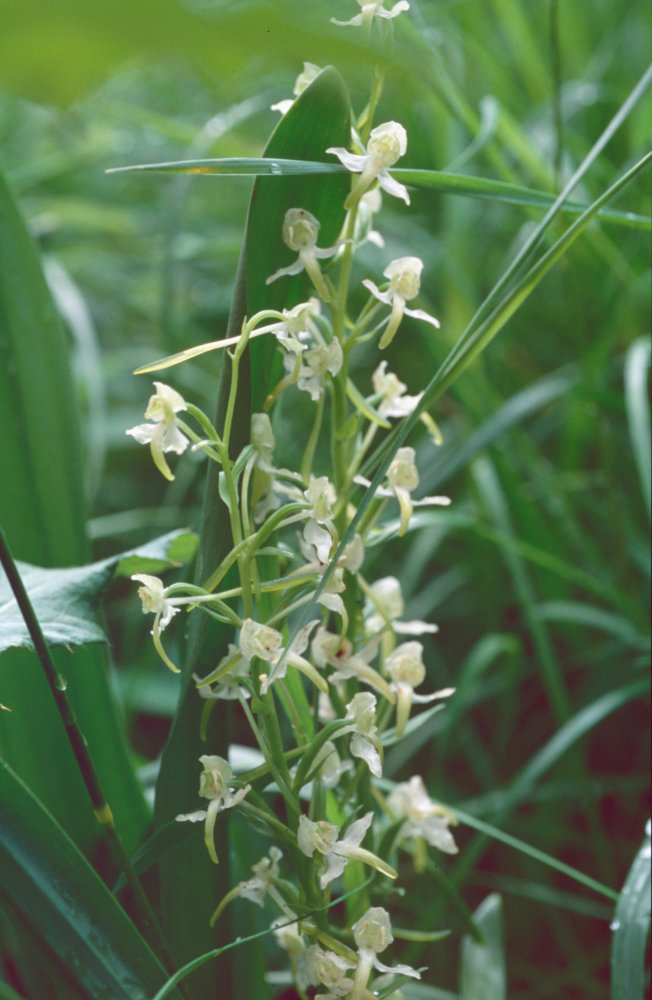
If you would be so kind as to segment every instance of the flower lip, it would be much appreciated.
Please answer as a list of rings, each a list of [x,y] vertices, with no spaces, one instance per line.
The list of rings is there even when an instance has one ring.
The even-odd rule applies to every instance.
[[[390,280],[390,293],[401,295],[406,301],[416,297],[420,289],[420,277],[424,264],[418,257],[407,256],[393,260],[382,273]]]
[[[282,237],[285,244],[291,249],[298,252],[303,249],[316,246],[320,224],[314,215],[302,208],[291,208],[286,212],[282,227]]]
[[[372,153],[376,158],[380,168],[386,168],[394,165],[407,150],[407,134],[405,129],[399,122],[391,121],[380,125],[371,131],[367,147],[368,153]]]

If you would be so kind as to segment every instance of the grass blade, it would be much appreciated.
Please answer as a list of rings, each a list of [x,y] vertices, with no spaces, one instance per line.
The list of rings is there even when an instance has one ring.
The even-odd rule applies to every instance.
[[[208,176],[293,176],[347,173],[346,169],[340,163],[327,163],[311,160],[264,157],[197,159],[133,165],[108,169],[106,173],[157,173]],[[494,179],[434,170],[397,168],[391,172],[405,184],[449,194],[473,197],[508,204],[547,208],[555,203],[556,196],[551,193]],[[652,229],[652,219],[632,212],[601,210],[599,216],[603,221],[648,231]],[[565,212],[579,214],[589,206],[566,200],[560,208]]]
[[[611,1000],[644,1000],[644,973],[646,944],[650,926],[650,890],[651,886],[650,863],[651,854],[650,825],[648,820],[645,839],[630,869],[617,902],[612,928],[614,932],[611,961],[612,969]]]
[[[479,943],[468,934],[462,939],[460,979],[460,1000],[506,1000],[506,972],[503,933],[502,900],[500,894],[492,893],[480,905],[474,913],[473,918],[483,937],[483,942]]]
[[[647,372],[650,366],[651,347],[649,338],[643,337],[634,342],[628,350],[625,361],[625,394],[630,435],[635,459],[641,482],[641,486],[649,517],[652,509],[652,465],[650,443],[650,412],[647,387]]]

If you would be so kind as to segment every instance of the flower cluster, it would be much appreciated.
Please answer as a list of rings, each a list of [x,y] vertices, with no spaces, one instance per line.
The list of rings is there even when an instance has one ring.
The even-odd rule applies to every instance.
[[[211,711],[221,713],[227,700],[249,729],[258,754],[255,768],[235,775],[228,761],[211,753],[200,756],[199,796],[208,801],[206,808],[176,816],[179,822],[203,822],[206,849],[216,864],[215,825],[232,808],[272,840],[266,855],[216,904],[213,923],[232,899],[241,898],[275,911],[274,929],[300,992],[317,987],[317,998],[369,1000],[382,977],[421,977],[411,965],[385,965],[378,957],[394,942],[389,914],[383,907],[360,905],[350,929],[326,931],[327,918],[311,921],[311,911],[324,911],[333,891],[370,877],[367,904],[378,885],[397,878],[404,848],[423,872],[430,847],[451,855],[458,850],[450,830],[455,814],[431,799],[421,776],[389,786],[383,778],[384,750],[424,722],[414,707],[450,698],[453,687],[433,688],[427,645],[438,629],[432,622],[404,619],[405,601],[396,576],[367,577],[367,567],[380,539],[416,530],[414,507],[447,505],[448,497],[415,497],[420,485],[416,448],[404,444],[385,460],[375,493],[360,505],[360,488],[372,486],[359,472],[373,464],[372,442],[395,421],[423,409],[423,392],[411,393],[385,360],[377,360],[366,392],[355,384],[353,364],[359,344],[373,342],[382,351],[399,335],[404,316],[438,329],[439,321],[427,311],[407,305],[420,296],[424,262],[410,254],[379,264],[387,283],[378,285],[353,260],[359,246],[367,244],[365,260],[383,252],[384,240],[371,224],[380,207],[379,190],[410,205],[409,193],[390,171],[407,152],[408,136],[402,124],[391,120],[373,127],[363,114],[352,132],[352,148],[326,147],[352,175],[350,191],[342,206],[343,230],[332,246],[320,246],[320,219],[305,204],[286,207],[278,243],[280,267],[267,277],[268,285],[287,278],[287,307],[263,310],[244,320],[240,335],[196,347],[161,363],[168,366],[213,349],[232,348],[229,402],[223,426],[215,427],[204,413],[169,386],[157,381],[143,423],[126,432],[150,448],[156,466],[167,479],[174,478],[165,456],[194,446],[219,465],[215,498],[232,541],[231,551],[207,571],[202,586],[180,583],[167,586],[155,575],[135,574],[144,613],[154,614],[152,633],[156,650],[171,669],[178,669],[162,646],[162,633],[179,625],[178,610],[210,615],[231,628],[231,639],[218,650],[204,648],[194,681],[203,703],[202,734]],[[251,338],[271,337],[283,376],[269,389],[262,411],[251,414],[249,443],[235,455],[231,435],[240,396],[239,362]],[[359,14],[334,24],[372,29],[410,9],[405,0],[391,6],[359,0]],[[294,87],[295,101],[304,101],[321,70],[307,62]],[[297,407],[311,415],[306,433],[292,418]],[[292,99],[274,106],[284,115],[294,114]],[[284,799],[284,809],[272,808],[268,792]]]

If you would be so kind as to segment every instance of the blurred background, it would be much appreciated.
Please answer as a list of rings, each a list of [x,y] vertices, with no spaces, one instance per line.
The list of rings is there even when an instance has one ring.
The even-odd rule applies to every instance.
[[[421,742],[388,755],[388,777],[405,777],[416,759],[433,795],[505,827],[508,831],[619,890],[643,834],[647,810],[648,709],[639,699],[604,715],[505,813],[509,786],[561,726],[641,674],[648,661],[648,497],[634,418],[646,380],[650,234],[637,227],[596,222],[432,413],[445,438],[439,451],[418,440],[423,493],[445,492],[454,499],[450,510],[420,517],[427,530],[364,564],[367,579],[399,569],[411,616],[437,621],[441,630],[426,650],[431,683],[457,685],[460,695]],[[130,374],[138,365],[224,333],[252,181],[245,178],[105,174],[110,167],[187,158],[259,155],[279,116],[269,106],[290,95],[304,60],[338,66],[350,87],[355,112],[363,109],[377,55],[358,29],[334,27],[328,17],[349,18],[357,9],[351,1],[231,0],[0,0],[0,160],[42,252],[48,283],[66,323],[84,436],[87,522],[95,559],[125,549],[182,525],[196,526],[203,467],[199,457],[178,462],[176,482],[168,486],[124,431],[140,421],[150,393],[150,377]],[[649,9],[625,0],[596,0],[592,5],[510,0],[411,1],[411,14],[398,20],[395,46],[384,54],[388,79],[377,121],[396,119],[407,127],[410,145],[403,164],[491,178],[556,193],[582,160],[646,68]],[[405,322],[390,351],[390,365],[414,393],[422,389],[542,214],[541,210],[415,190],[411,208],[386,202],[378,223],[386,248],[366,246],[359,268],[377,279],[390,258],[414,253],[425,261],[420,305],[441,318],[441,332]],[[461,830],[459,867],[444,861],[471,909],[492,889],[504,894],[510,999],[605,997],[609,959],[609,905],[529,857]],[[177,680],[156,661],[132,586],[116,584],[105,607],[116,685],[143,780],[150,780],[176,704]],[[650,97],[641,101],[572,196],[587,205],[644,152],[652,124]],[[215,357],[175,369],[174,386],[211,412],[215,391]],[[612,207],[649,216],[649,174],[629,185]],[[456,948],[433,946],[431,981],[455,989]],[[439,898],[420,902],[432,928],[456,924]],[[368,393],[371,363],[361,351],[359,385]],[[287,442],[293,432],[285,411],[276,437]]]

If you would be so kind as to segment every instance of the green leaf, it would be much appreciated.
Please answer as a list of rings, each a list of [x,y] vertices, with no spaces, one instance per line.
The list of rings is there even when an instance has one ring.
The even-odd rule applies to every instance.
[[[474,921],[481,933],[484,940],[481,944],[468,935],[463,938],[461,952],[460,989],[460,1000],[506,1000],[506,974],[503,935],[502,902],[500,895],[492,892],[480,905],[474,913]]]
[[[97,620],[96,606],[99,596],[113,578],[115,568],[122,576],[137,572],[155,573],[178,564],[169,554],[175,542],[177,552],[188,551],[185,544],[193,538],[182,530],[170,533],[137,548],[85,566],[56,569],[46,569],[24,563],[17,564],[25,587],[45,637],[50,645],[68,647],[109,641]],[[0,653],[10,647],[18,646],[33,649],[33,643],[4,573],[0,569]]]
[[[646,835],[627,876],[617,902],[614,920],[611,926],[614,933],[612,944],[611,961],[612,978],[611,985],[611,1000],[643,1000],[645,993],[645,963],[646,945],[650,927],[651,855],[650,824],[648,820]]]
[[[0,763],[0,891],[28,924],[37,940],[48,947],[66,963],[72,983],[82,987],[93,997],[109,997],[113,1000],[148,1000],[166,978],[165,971],[137,929],[70,839],[6,763]]]
[[[348,172],[341,164],[314,160],[277,158],[269,155],[261,158],[239,158],[201,159],[134,165],[109,169],[106,173],[149,172],[196,175],[203,176],[293,176],[341,174]],[[549,207],[555,200],[555,194],[488,178],[423,169],[393,168],[392,173],[405,184],[446,193],[518,205]],[[652,227],[652,219],[632,212],[601,210],[598,217],[603,221],[649,231]],[[568,200],[562,207],[563,212],[579,214],[589,206]],[[343,144],[348,145],[348,135]],[[324,152],[320,149],[318,155]]]

